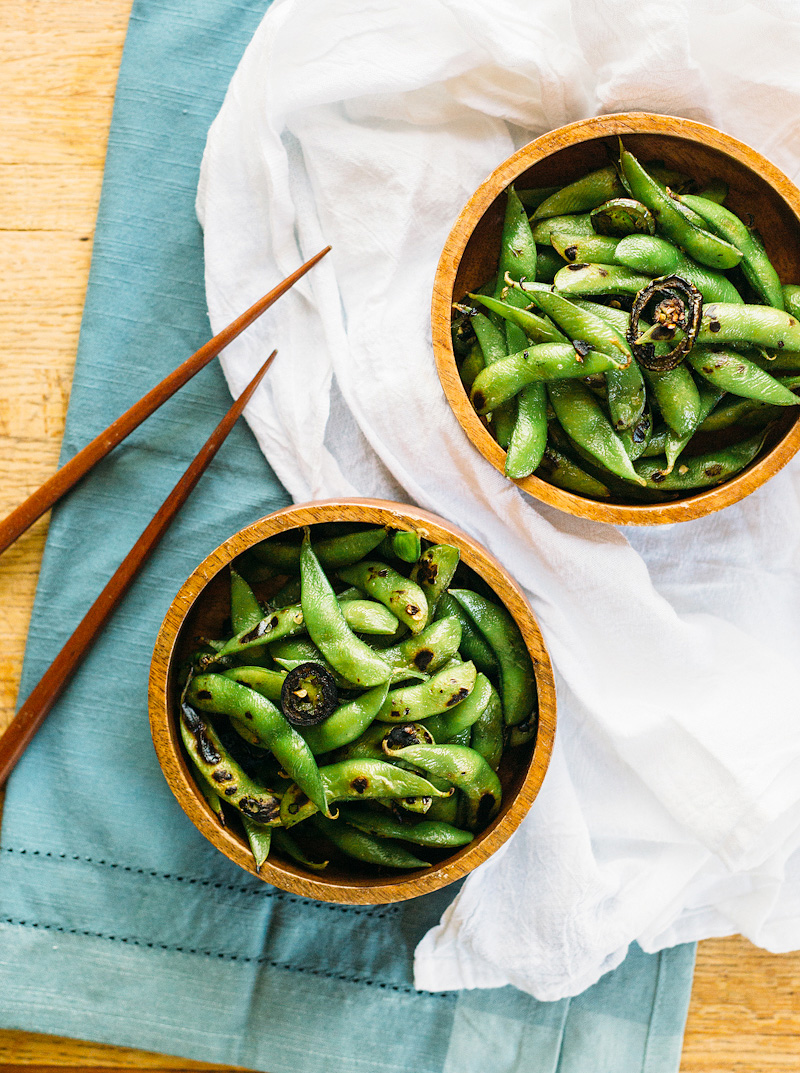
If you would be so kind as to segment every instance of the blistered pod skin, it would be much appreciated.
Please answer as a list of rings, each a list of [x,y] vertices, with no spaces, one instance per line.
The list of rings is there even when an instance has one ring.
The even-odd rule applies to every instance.
[[[521,288],[537,306],[557,324],[573,342],[581,342],[596,350],[613,358],[617,365],[624,366],[631,360],[631,353],[627,341],[616,329],[587,309],[578,307],[567,298],[553,290],[529,289],[523,284]],[[568,266],[565,272],[576,266]]]
[[[401,673],[406,670],[433,674],[458,653],[462,638],[462,625],[458,617],[442,615],[422,631],[391,647],[383,650],[381,654],[390,665],[394,673]]]
[[[576,296],[580,297],[614,295],[634,295],[650,282],[651,277],[617,265],[576,263],[567,265],[556,274],[553,284],[558,292],[569,297]]]
[[[608,236],[594,235],[572,235],[568,233],[558,233],[554,232],[551,236],[551,243],[554,249],[569,263],[614,264],[619,239]],[[562,263],[559,268],[564,267]]]
[[[450,593],[464,609],[481,632],[492,649],[500,669],[501,693],[505,723],[512,726],[526,721],[537,708],[537,695],[535,678],[531,658],[517,624],[505,607],[491,602],[481,595],[467,589],[450,589]]]
[[[302,544],[300,564],[302,591],[301,604],[309,636],[331,666],[347,680],[365,688],[382,684],[391,678],[391,667],[381,656],[355,635],[346,622],[335,594],[311,546],[309,529],[306,527]]]
[[[432,736],[433,742],[443,743],[449,740],[455,735],[471,727],[479,718],[489,704],[494,691],[490,681],[485,675],[478,673],[476,677],[473,689],[466,698],[444,713],[429,717],[422,725]],[[388,748],[393,745],[392,735],[388,735]],[[413,744],[409,741],[403,744]]]
[[[305,632],[306,628],[301,605],[295,604],[271,612],[249,629],[231,638],[217,654],[222,657],[253,649],[260,649],[273,641]]]
[[[737,305],[729,303],[711,303],[704,307],[701,325],[696,340],[698,344],[716,346],[727,343],[747,343],[779,350],[800,350],[800,319],[780,309],[755,305]]]
[[[778,380],[742,355],[733,351],[711,350],[702,347],[695,347],[686,358],[697,372],[715,387],[732,394],[770,404],[782,406],[792,406],[800,404],[800,400]]]
[[[384,605],[414,633],[419,633],[426,624],[428,616],[428,607],[425,595],[419,586],[386,564],[372,560],[366,560],[338,572],[340,578],[349,584],[354,585],[371,597]]]
[[[458,745],[418,745],[397,750],[393,755],[451,783],[466,796],[468,827],[473,831],[480,830],[496,816],[500,808],[502,793],[500,781],[485,759],[473,749]]]
[[[607,486],[587,473],[549,442],[539,467],[536,471],[536,476],[560,488],[593,498],[609,498],[611,494]]]
[[[296,730],[289,724],[281,713],[267,698],[251,689],[219,674],[207,674],[194,677],[187,688],[186,699],[193,707],[238,718],[253,730],[274,755],[283,768],[324,811],[327,807],[319,770],[310,749]]]
[[[376,716],[377,720],[384,723],[421,721],[430,716],[437,715],[455,706],[469,695],[475,685],[476,671],[475,665],[469,662],[446,667],[426,681],[414,686],[404,686],[391,690]]]
[[[447,797],[451,791],[440,791],[426,779],[417,774],[383,760],[360,758],[341,761],[321,768],[320,773],[328,801],[381,799],[386,798],[394,799],[412,797]],[[290,827],[318,811],[316,804],[308,799],[298,785],[294,784],[286,790],[281,803],[280,816],[283,826]],[[335,816],[335,810],[330,814]]]
[[[250,779],[224,748],[212,727],[189,704],[185,703],[181,707],[180,730],[183,743],[195,767],[222,800],[226,801],[243,814],[263,824],[279,823],[280,801],[271,791]]]
[[[666,460],[653,459],[641,460],[636,463],[637,470],[647,481],[648,486],[666,491],[679,491],[712,486],[723,482],[740,471],[756,457],[764,442],[765,432],[759,432],[756,436],[731,446],[689,458],[674,467],[671,473],[666,473]]]
[[[460,552],[456,546],[445,544],[437,544],[430,547],[420,555],[411,572],[411,579],[420,586],[426,597],[429,613],[428,624],[432,620],[438,602],[442,594],[450,585],[460,560]]]

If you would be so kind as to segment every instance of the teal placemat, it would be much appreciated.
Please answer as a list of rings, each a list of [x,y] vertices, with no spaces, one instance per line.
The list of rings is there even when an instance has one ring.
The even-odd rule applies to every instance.
[[[452,898],[453,889],[393,907],[346,907],[300,899],[255,881],[215,851],[182,814],[161,776],[149,736],[145,701],[152,643],[170,600],[197,562],[234,531],[288,501],[244,424],[239,424],[26,755],[9,785],[0,848],[0,1025],[133,1046],[282,1073],[488,1073],[673,1073],[677,1068],[693,963],[693,946],[646,957],[635,947],[621,967],[577,999],[544,1005],[511,988],[435,995],[415,992],[411,982],[412,950]],[[70,456],[208,337],[201,237],[192,206],[205,137],[238,60],[267,5],[255,0],[136,0],[119,79],[89,288],[62,458]],[[26,696],[231,401],[217,364],[206,369],[96,470],[53,514],[29,637],[21,694]]]

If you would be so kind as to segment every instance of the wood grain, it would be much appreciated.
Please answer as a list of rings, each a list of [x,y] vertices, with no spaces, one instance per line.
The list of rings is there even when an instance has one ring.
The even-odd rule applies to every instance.
[[[0,84],[5,122],[13,121],[15,134],[0,130],[0,240],[13,255],[11,264],[0,257],[0,327],[4,340],[0,365],[0,517],[55,471],[73,365],[96,211],[115,81],[131,0],[2,0],[0,7]],[[768,955],[739,938],[701,942],[680,1073],[795,1073],[800,1066],[800,955]],[[11,1030],[0,1032],[0,1073],[81,1070],[197,1071],[230,1069],[141,1051]],[[5,726],[13,714],[26,633],[46,530],[43,518],[0,558],[0,726]],[[69,117],[65,131],[50,130],[41,117],[58,111]],[[78,85],[87,111],[62,106],[57,98],[69,96]],[[61,288],[65,279],[70,284],[59,305],[42,303],[48,287]],[[62,75],[66,65],[72,72],[71,90]],[[71,143],[75,147],[65,160],[61,146]],[[70,63],[74,56],[84,56],[83,65]]]
[[[725,203],[745,217],[751,212],[764,235],[771,260],[786,283],[800,276],[800,192],[781,171],[750,147],[709,126],[684,119],[641,112],[610,115],[575,122],[540,137],[501,163],[473,194],[456,221],[445,244],[436,273],[431,313],[434,352],[442,387],[455,414],[474,447],[502,474],[507,456],[473,408],[458,373],[451,337],[452,303],[482,285],[496,271],[503,221],[506,189],[513,181],[520,189],[566,183],[607,164],[621,134],[627,147],[645,161],[659,159],[703,183],[717,175],[731,187]],[[541,501],[578,516],[615,524],[656,525],[695,519],[739,501],[776,473],[800,449],[800,415],[792,413],[770,432],[757,460],[727,482],[666,503],[639,504],[614,496],[602,502],[561,489],[534,475],[515,482]]]

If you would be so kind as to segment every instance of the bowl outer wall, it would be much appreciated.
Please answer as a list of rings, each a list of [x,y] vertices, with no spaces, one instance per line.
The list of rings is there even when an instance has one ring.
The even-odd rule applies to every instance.
[[[726,203],[735,211],[754,214],[769,254],[783,282],[800,281],[800,192],[778,168],[745,144],[709,126],[689,120],[641,112],[602,116],[561,127],[529,143],[503,162],[475,191],[456,221],[445,244],[436,273],[432,303],[432,338],[438,373],[449,403],[471,442],[495,468],[504,473],[505,454],[474,411],[459,377],[450,332],[452,302],[483,282],[496,268],[504,209],[503,192],[511,182],[542,186],[566,183],[608,163],[618,135],[625,137],[625,145],[645,159],[658,159],[703,181],[717,176],[728,182],[731,189]],[[723,484],[668,503],[627,505],[589,499],[561,489],[533,476],[514,482],[537,499],[574,515],[615,524],[653,525],[696,519],[742,499],[781,469],[800,448],[800,413],[791,424],[749,468]]]
[[[202,834],[232,861],[268,882],[292,893],[336,903],[379,904],[400,901],[436,890],[466,875],[495,852],[517,828],[539,791],[552,752],[556,719],[556,696],[550,660],[535,619],[525,596],[500,563],[466,533],[421,508],[370,499],[324,501],[284,508],[252,524],[226,540],[193,571],[172,602],[157,637],[152,660],[149,687],[150,725],[157,756],[168,784],[182,808]],[[243,551],[266,538],[303,525],[335,521],[390,525],[396,528],[411,528],[435,542],[457,543],[464,561],[491,587],[516,620],[532,658],[539,696],[539,726],[535,745],[523,770],[513,776],[520,786],[510,801],[505,799],[499,816],[467,846],[428,870],[386,878],[313,875],[283,860],[268,860],[257,874],[248,845],[233,831],[220,827],[190,774],[182,748],[176,721],[174,678],[182,627],[211,582]]]

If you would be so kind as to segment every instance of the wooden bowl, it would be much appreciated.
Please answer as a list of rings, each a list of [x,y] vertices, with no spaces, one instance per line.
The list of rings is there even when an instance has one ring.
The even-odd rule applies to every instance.
[[[627,148],[645,162],[656,159],[701,181],[721,177],[731,188],[726,204],[746,220],[752,215],[783,283],[800,282],[800,192],[775,166],[745,144],[709,126],[684,119],[645,113],[605,115],[571,124],[538,138],[505,161],[482,183],[462,211],[447,240],[436,272],[432,305],[433,347],[439,375],[450,405],[474,446],[502,473],[506,455],[475,412],[459,378],[450,332],[452,303],[485,282],[497,268],[507,186],[513,182],[521,189],[565,184],[609,163],[608,149],[616,153],[620,134]],[[616,524],[659,524],[695,519],[741,500],[784,466],[800,447],[800,415],[794,407],[771,432],[757,459],[727,483],[661,504],[639,504],[616,499],[598,501],[566,491],[533,476],[515,482],[533,497],[575,515]]]
[[[151,730],[158,759],[168,783],[184,811],[201,833],[232,861],[266,881],[293,893],[330,902],[372,904],[399,901],[434,891],[462,877],[485,860],[506,841],[525,816],[540,788],[552,751],[556,713],[555,690],[549,657],[530,607],[518,586],[497,560],[461,530],[422,509],[378,500],[324,501],[285,508],[236,533],[215,550],[194,570],[171,604],[157,637],[151,666],[149,700]],[[461,560],[485,582],[514,617],[533,660],[539,698],[539,728],[534,744],[505,751],[498,774],[504,790],[501,812],[472,842],[429,869],[378,877],[353,862],[352,870],[332,865],[323,873],[312,873],[287,860],[270,857],[257,874],[246,838],[231,828],[220,827],[190,773],[180,740],[176,672],[198,635],[221,636],[229,610],[229,576],[226,568],[254,545],[266,538],[295,528],[322,522],[352,522],[412,529],[431,542],[456,544],[461,553]]]

